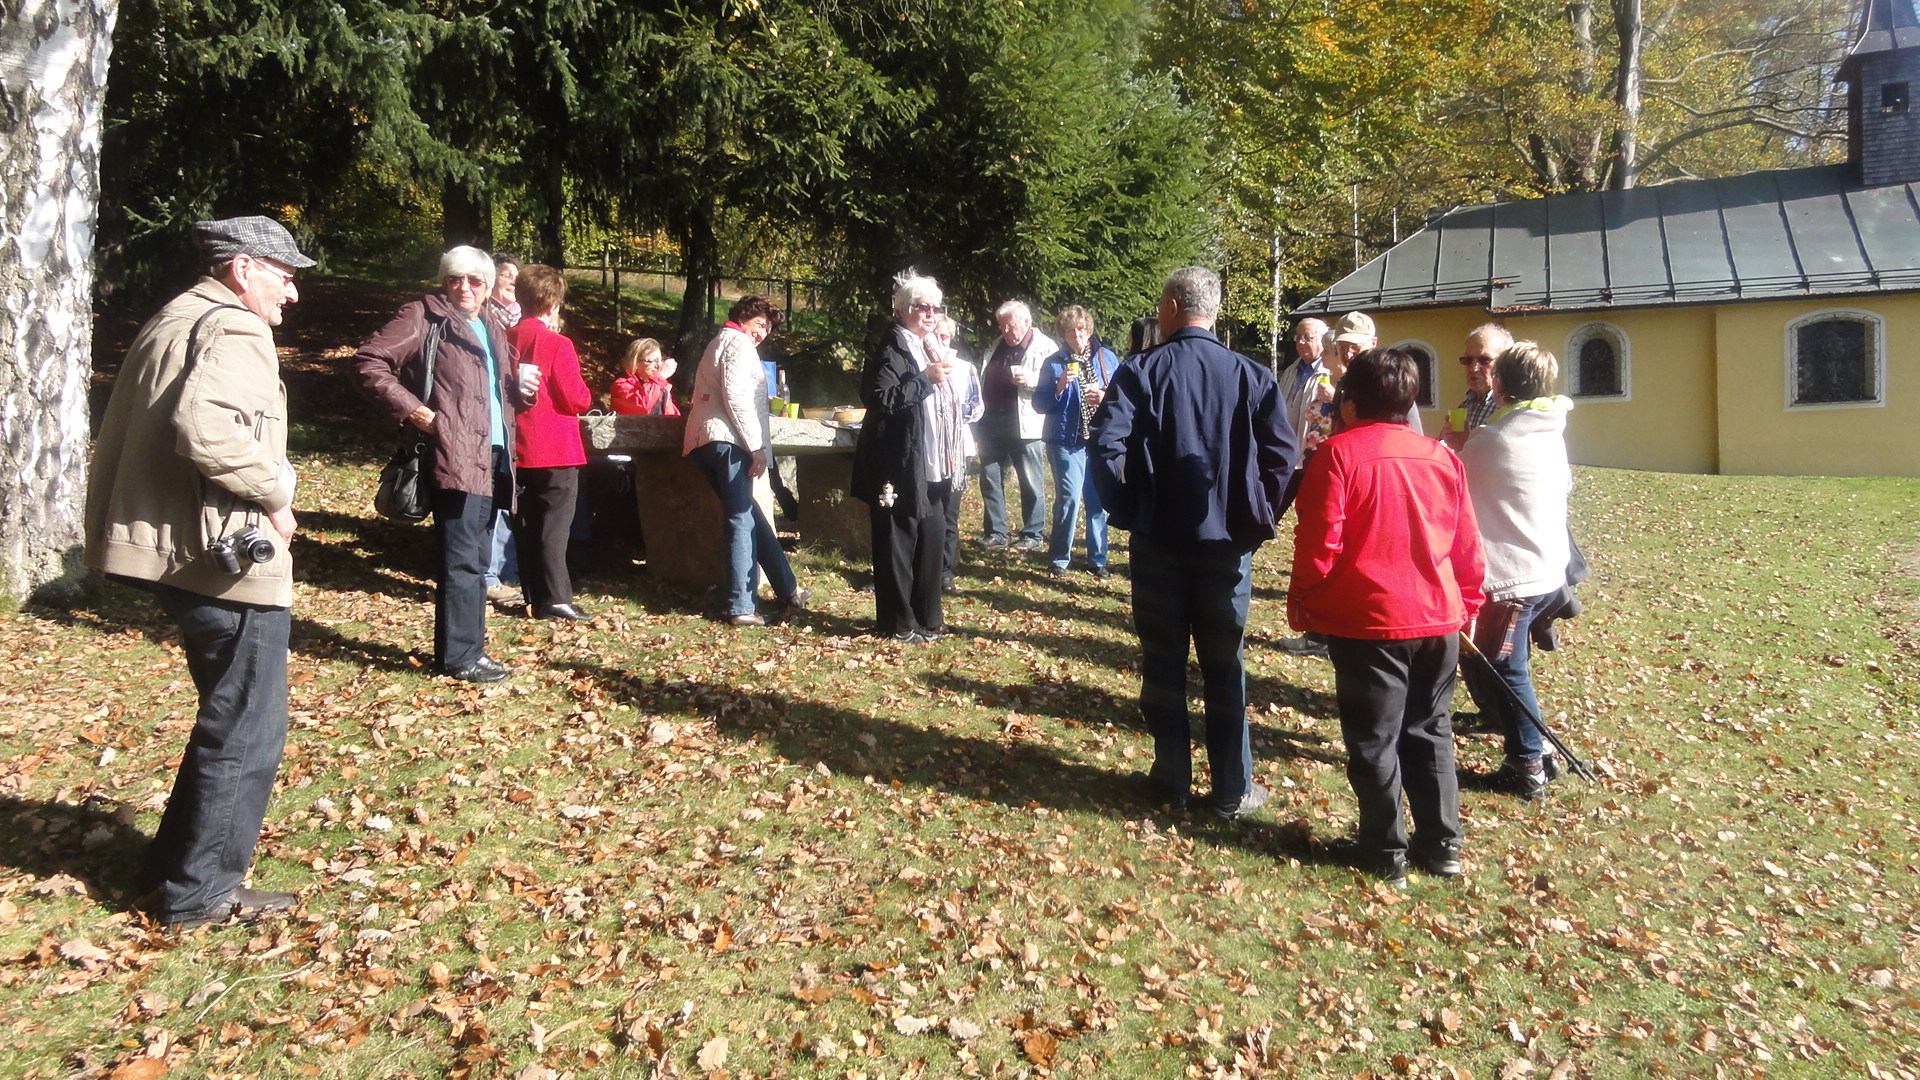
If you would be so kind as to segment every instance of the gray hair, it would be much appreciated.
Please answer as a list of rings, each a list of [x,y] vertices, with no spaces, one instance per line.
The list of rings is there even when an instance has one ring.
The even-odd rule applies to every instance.
[[[1551,393],[1559,372],[1558,361],[1554,354],[1532,341],[1517,341],[1503,351],[1495,361],[1493,371],[1501,392],[1513,401],[1524,401],[1547,396]]]
[[[913,269],[908,269],[895,276],[892,298],[893,310],[897,316],[905,316],[915,303],[926,302],[941,307],[944,302],[943,293],[936,280]]]
[[[1015,299],[1011,299],[1002,303],[995,311],[995,318],[996,322],[1010,315],[1016,315],[1025,323],[1032,324],[1032,317],[1031,308],[1025,302]]]
[[[496,281],[496,265],[490,254],[475,247],[463,245],[452,248],[442,255],[439,266],[439,280],[443,282],[452,276],[477,275],[484,279],[486,288],[490,293]]]
[[[1189,266],[1177,270],[1168,276],[1163,287],[1163,295],[1170,298],[1183,316],[1210,321],[1217,316],[1221,301],[1221,282],[1211,270],[1201,266]]]
[[[1496,354],[1513,345],[1515,340],[1510,330],[1497,322],[1487,322],[1476,327],[1466,335],[1466,340],[1484,339],[1492,352]]]

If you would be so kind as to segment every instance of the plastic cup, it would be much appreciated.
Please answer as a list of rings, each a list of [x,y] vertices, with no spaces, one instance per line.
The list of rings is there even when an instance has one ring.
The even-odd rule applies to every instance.
[[[1448,411],[1447,416],[1449,427],[1455,433],[1464,434],[1467,430],[1467,410],[1463,408],[1455,408]]]

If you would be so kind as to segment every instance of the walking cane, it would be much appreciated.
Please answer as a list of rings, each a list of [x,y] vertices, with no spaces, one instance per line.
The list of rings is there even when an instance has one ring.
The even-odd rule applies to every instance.
[[[1462,657],[1471,657],[1484,667],[1484,672],[1492,682],[1498,685],[1510,704],[1527,719],[1566,761],[1571,772],[1590,782],[1597,782],[1597,777],[1584,761],[1574,754],[1544,723],[1540,716],[1522,700],[1515,690],[1501,677],[1491,662],[1473,643],[1468,635],[1462,631],[1459,636]]]

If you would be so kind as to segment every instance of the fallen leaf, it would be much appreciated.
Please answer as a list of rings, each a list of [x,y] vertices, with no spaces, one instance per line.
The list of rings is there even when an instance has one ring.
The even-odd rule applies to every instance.
[[[724,1067],[728,1056],[729,1040],[722,1035],[705,1043],[698,1052],[695,1062],[702,1071],[710,1072]]]

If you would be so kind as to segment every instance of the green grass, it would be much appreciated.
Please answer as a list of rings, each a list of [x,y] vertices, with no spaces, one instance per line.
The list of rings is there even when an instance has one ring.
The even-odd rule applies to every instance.
[[[1693,477],[1581,469],[1575,524],[1597,572],[1561,649],[1536,663],[1549,721],[1602,772],[1598,786],[1567,779],[1540,808],[1471,786],[1463,794],[1469,874],[1456,885],[1417,876],[1405,897],[1385,892],[1320,853],[1353,822],[1326,664],[1281,654],[1287,539],[1259,553],[1248,669],[1258,773],[1276,792],[1269,809],[1234,827],[1132,805],[1122,784],[1152,753],[1132,705],[1137,686],[1124,580],[1051,582],[1037,563],[967,550],[943,642],[914,650],[872,640],[863,568],[822,550],[796,557],[816,607],[792,625],[736,633],[632,569],[579,582],[591,626],[492,620],[493,646],[520,674],[490,689],[451,685],[417,669],[431,638],[430,535],[368,518],[377,455],[307,432],[291,739],[254,881],[305,895],[295,919],[168,938],[127,914],[132,867],[162,805],[196,700],[168,626],[141,594],[105,585],[73,608],[0,615],[12,662],[0,677],[0,1076],[105,1076],[147,1055],[191,1076],[701,1076],[700,1052],[724,1036],[728,1076],[1411,1076],[1560,1075],[1817,1077],[1920,1074],[1914,721],[1920,710],[1910,579],[1916,481]],[[1462,766],[1484,772],[1499,758],[1497,734],[1463,732]]]

